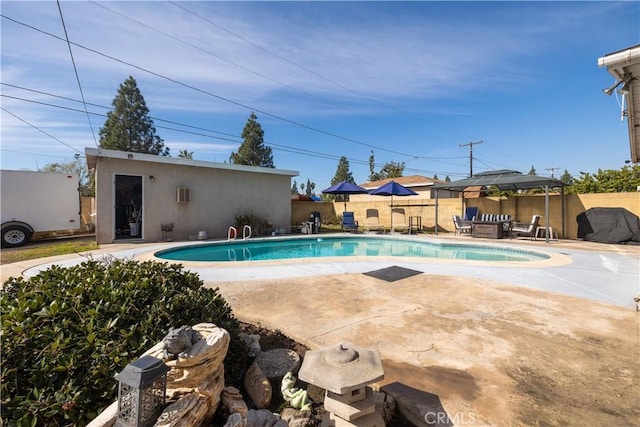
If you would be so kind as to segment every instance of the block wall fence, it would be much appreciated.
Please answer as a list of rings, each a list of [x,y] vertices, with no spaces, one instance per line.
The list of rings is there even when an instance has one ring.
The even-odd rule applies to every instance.
[[[618,193],[565,194],[565,232],[563,238],[570,239],[577,239],[577,215],[593,207],[617,207],[624,208],[640,217],[640,192]],[[528,196],[511,196],[472,198],[465,199],[467,207],[479,207],[479,213],[494,214],[508,214],[517,221],[529,222],[534,214],[542,215],[541,224],[545,224],[545,194]],[[313,211],[320,212],[323,223],[339,223],[339,218],[345,209],[344,202],[317,202],[292,200],[291,212],[292,228],[307,220]],[[393,197],[393,207],[404,208],[407,221],[409,216],[420,216],[424,232],[433,232],[435,228],[435,199],[421,199],[414,197]],[[378,209],[380,223],[389,228],[391,216],[390,197],[374,201],[346,202],[346,210],[354,212],[355,219],[363,226],[365,222],[367,209]],[[462,198],[448,198],[438,200],[438,233],[454,232],[452,215],[463,213]],[[549,225],[562,234],[562,196],[558,193],[549,194]]]

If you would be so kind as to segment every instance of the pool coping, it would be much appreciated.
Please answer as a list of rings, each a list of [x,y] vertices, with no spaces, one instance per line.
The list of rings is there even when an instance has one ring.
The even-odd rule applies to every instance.
[[[393,262],[422,263],[449,263],[458,264],[503,267],[523,266],[528,267],[552,267],[570,264],[572,260],[569,256],[540,249],[533,249],[517,246],[507,245],[507,252],[530,254],[541,254],[549,257],[545,259],[522,261],[491,261],[450,258],[398,256],[379,255],[295,258],[275,260],[219,261],[192,261],[174,260],[157,257],[156,253],[169,249],[154,250],[137,256],[136,259],[178,263],[187,268],[245,268],[249,266],[259,268],[263,266],[275,266],[317,263],[323,263],[377,261],[386,263]],[[250,242],[261,241],[286,240],[309,240],[321,238],[381,238],[391,240],[395,239],[413,241],[423,243],[428,236],[429,243],[440,246],[453,247],[499,248],[504,251],[506,242],[494,243],[486,241],[469,243],[454,242],[446,239],[439,239],[432,236],[390,235],[376,235],[366,234],[358,235],[338,233],[330,234],[295,236],[291,235],[259,238],[253,238]],[[230,242],[226,240],[210,241],[191,242],[177,246],[175,248],[194,247],[202,245],[222,245]],[[232,241],[237,244],[243,241]]]

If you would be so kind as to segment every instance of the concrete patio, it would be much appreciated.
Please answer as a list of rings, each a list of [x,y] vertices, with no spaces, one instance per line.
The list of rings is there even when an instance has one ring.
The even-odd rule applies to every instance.
[[[520,266],[412,259],[347,259],[306,262],[271,262],[254,265],[192,267],[209,287],[218,287],[240,320],[277,330],[315,350],[343,341],[380,350],[386,378],[377,385],[396,397],[415,425],[523,425],[548,424],[585,425],[633,425],[640,416],[640,370],[637,361],[640,356],[639,313],[632,298],[640,292],[640,246],[598,244],[579,241],[541,241],[515,240],[487,243],[542,250],[552,255],[552,262]],[[52,264],[72,264],[82,260],[77,255],[1,266],[3,282],[9,275],[32,274]],[[138,245],[106,245],[92,256],[107,253],[120,257],[150,258],[152,252],[169,244],[146,244]],[[396,264],[425,273],[395,282],[386,282],[360,273]],[[460,237],[453,241],[479,243],[479,239]]]

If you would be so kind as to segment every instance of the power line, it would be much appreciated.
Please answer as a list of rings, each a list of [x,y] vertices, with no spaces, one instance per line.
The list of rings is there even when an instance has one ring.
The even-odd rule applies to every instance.
[[[288,152],[300,155],[333,160],[339,160],[342,156],[319,152],[281,144],[269,141],[264,142],[277,151]],[[211,138],[229,141],[235,143],[241,143],[242,139],[238,137],[235,139],[226,138],[162,126],[155,126],[161,129],[164,129]],[[51,107],[64,109],[69,111],[83,113],[83,111],[78,109],[46,103],[41,101],[35,101],[4,94],[0,96]],[[421,173],[430,173],[455,175],[458,173],[447,171],[432,171],[416,168],[409,168],[405,167],[405,171]],[[47,133],[28,122],[7,111],[12,115],[50,137],[68,146],[81,153],[80,151],[72,147],[55,137]],[[368,161],[351,158],[346,158],[351,163],[361,165],[368,165]],[[93,112],[88,112],[88,114],[105,117],[107,115]],[[374,166],[381,167],[385,165],[378,163],[374,163]],[[198,128],[206,131],[217,132],[204,128]],[[66,99],[77,102],[77,101],[66,97]],[[179,125],[188,126],[179,123],[175,123]],[[35,92],[46,94],[46,93],[37,91]]]
[[[169,3],[229,34],[257,48],[262,50],[279,59],[287,63],[305,71],[337,87],[366,100],[384,107],[389,110],[404,113],[406,111],[398,110],[387,104],[382,102],[378,99],[368,96],[356,91],[351,88],[325,76],[309,68],[287,58],[232,31],[216,23],[209,19],[204,17],[173,1],[169,1]],[[461,132],[440,126],[434,126],[453,133],[463,134]],[[440,137],[440,140],[451,142],[450,140]],[[414,129],[402,128],[417,133]]]
[[[75,46],[111,60],[128,66],[181,86],[220,100],[273,118],[314,132],[359,145],[407,157],[415,157],[415,155],[404,153],[362,142],[352,138],[342,136],[335,133],[316,128],[260,109],[254,108],[242,103],[213,93],[145,68],[106,54],[96,50],[74,42],[69,42]],[[13,22],[62,41],[65,41],[61,37],[4,15],[0,13],[0,16]]]
[[[77,152],[83,155],[82,151],[81,151],[59,139],[51,135],[43,130],[23,119],[17,115],[3,107],[0,107],[2,110],[35,129],[49,137],[55,140]]]
[[[89,125],[94,142],[97,148],[98,145],[88,111],[86,107],[85,99],[76,64],[73,55],[64,19],[59,0],[57,0],[57,4],[63,28],[73,67],[81,97],[84,105]]]

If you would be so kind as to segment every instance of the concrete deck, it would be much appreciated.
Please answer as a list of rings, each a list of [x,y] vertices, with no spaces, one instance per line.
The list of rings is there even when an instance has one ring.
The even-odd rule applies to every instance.
[[[639,317],[632,299],[640,293],[640,246],[608,245],[577,241],[541,241],[517,240],[491,241],[461,237],[440,238],[421,236],[430,240],[503,245],[543,251],[551,255],[550,261],[510,264],[395,258],[344,258],[313,261],[240,263],[231,266],[186,264],[188,268],[198,273],[208,287],[217,287],[241,320],[278,330],[315,350],[342,341],[380,350],[386,379],[378,384],[400,398],[415,414],[415,425],[521,425],[562,420],[570,425],[602,423],[625,425],[625,411],[611,403],[618,417],[557,399],[545,401],[545,394],[556,392],[560,385],[554,384],[531,391],[530,378],[566,378],[561,384],[567,395],[576,396],[585,391],[612,395],[607,378],[589,370],[589,359],[583,357],[585,345],[598,354],[598,367],[607,359],[616,360],[616,384],[634,386],[619,404],[640,407],[637,358],[640,353]],[[31,275],[54,264],[71,265],[84,260],[77,256],[65,256],[2,266],[2,281],[10,275]],[[106,245],[91,256],[107,253],[117,257],[149,259],[154,251],[177,244]],[[385,282],[360,273],[393,265],[403,266],[425,273],[395,282]],[[591,340],[616,343],[594,350]],[[448,417],[448,424],[428,421],[443,416]],[[583,380],[585,371],[592,380]]]

